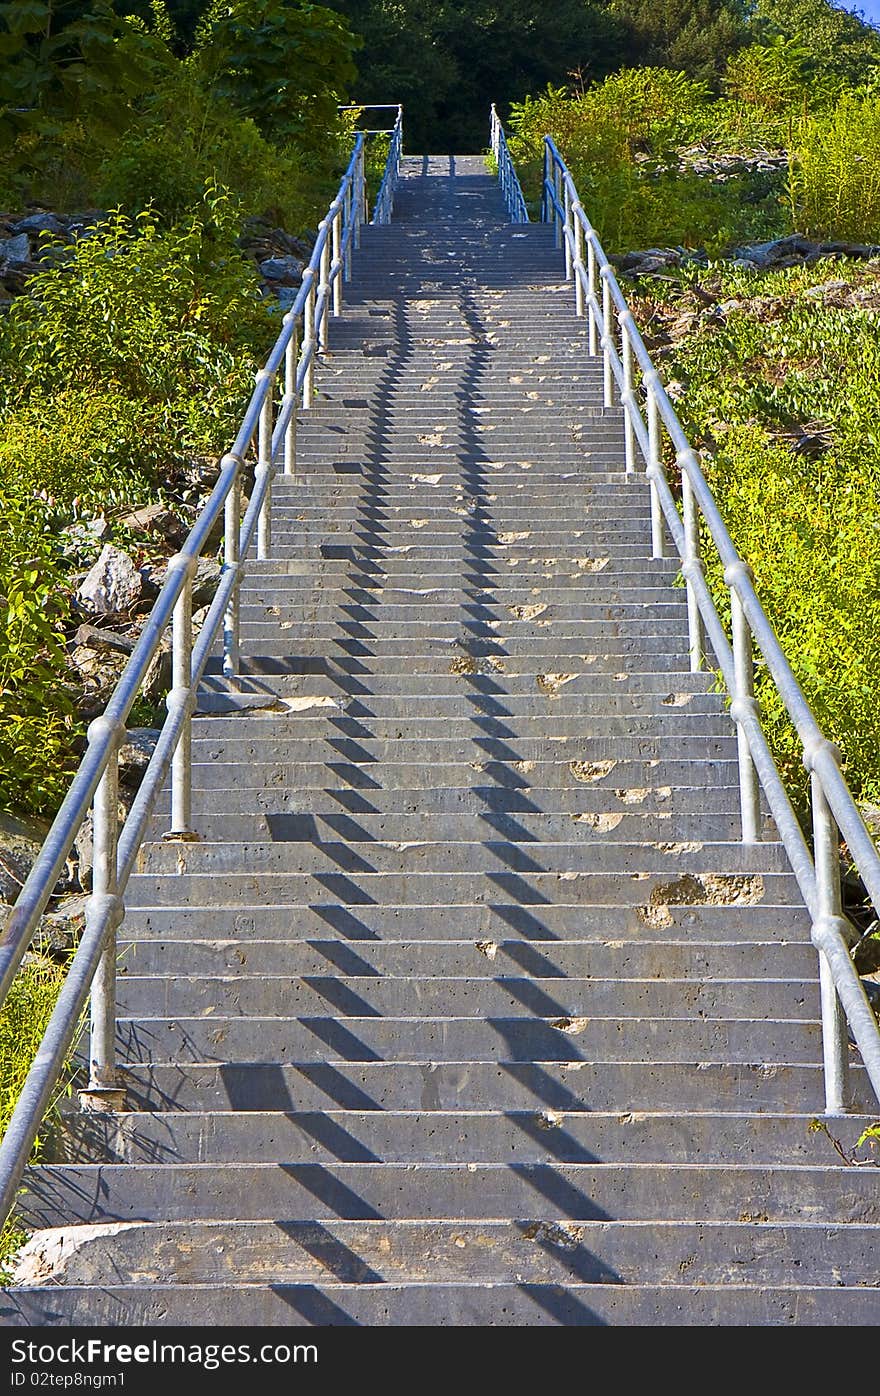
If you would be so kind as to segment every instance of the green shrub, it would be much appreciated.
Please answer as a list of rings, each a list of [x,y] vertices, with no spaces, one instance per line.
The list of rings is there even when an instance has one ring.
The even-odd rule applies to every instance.
[[[72,767],[71,744],[76,725],[60,674],[64,673],[63,621],[69,607],[51,517],[41,501],[24,501],[0,489],[0,703],[0,808],[38,813],[53,812],[64,792]]]
[[[832,112],[806,122],[796,138],[792,152],[791,198],[794,224],[812,235],[880,242],[880,96],[866,97],[845,94]]]
[[[161,438],[157,424],[143,404],[117,394],[74,389],[49,397],[34,391],[18,411],[10,413],[0,425],[0,491],[24,494],[46,492],[60,505],[68,504],[76,497],[99,504],[108,491],[124,492],[133,502],[146,494],[154,477]]]
[[[736,546],[754,569],[759,594],[821,726],[843,751],[848,779],[859,798],[880,799],[880,529],[880,438],[875,407],[880,390],[880,328],[874,314],[855,305],[829,306],[811,289],[829,278],[827,265],[761,275],[714,268],[705,274],[715,298],[732,303],[726,314],[678,345],[664,372],[688,385],[678,411],[696,444],[714,448],[709,477]],[[803,804],[807,785],[799,743],[764,672],[758,667],[758,688],[774,748]],[[793,441],[819,423],[827,446],[804,453],[793,451]],[[716,561],[708,550],[710,582],[720,603],[726,595]],[[852,270],[852,282],[864,279],[869,295],[877,274]],[[655,284],[651,294],[662,299],[665,289]]]
[[[34,959],[22,968],[15,979],[0,1013],[0,1133],[6,1130],[17,1100],[50,1017],[63,982],[65,967],[47,958]],[[13,1216],[0,1226],[0,1281],[7,1279],[5,1267],[12,1256],[28,1237]],[[32,1158],[39,1159],[45,1147],[42,1136],[36,1143]],[[50,1128],[54,1111],[50,1113],[42,1129]],[[59,1097],[67,1090],[66,1082],[59,1088]]]
[[[258,292],[255,272],[241,257],[236,244],[237,211],[222,192],[213,191],[208,206],[164,230],[149,211],[133,220],[122,214],[112,215],[88,238],[78,242],[65,262],[35,276],[0,325],[0,407],[5,393],[7,411],[26,408],[30,395],[58,397],[75,416],[79,403],[81,432],[89,433],[88,417],[98,427],[110,401],[120,402],[121,436],[117,463],[122,470],[145,460],[147,447],[175,459],[224,449],[253,387],[253,371],[272,339],[272,319]],[[133,412],[141,412],[144,451],[138,453]],[[90,393],[98,398],[91,413],[83,406]],[[113,465],[113,452],[103,458],[108,469]],[[34,406],[24,428],[41,408]]]
[[[554,88],[514,109],[511,119],[511,147],[528,195],[536,208],[541,184],[543,136],[550,133],[568,164],[590,217],[608,251],[621,251],[658,244],[701,246],[713,251],[753,235],[761,237],[781,230],[782,210],[775,190],[762,190],[760,182],[741,176],[720,183],[679,168],[678,147],[707,135],[720,104],[710,102],[704,85],[665,69],[623,70],[577,97]]]

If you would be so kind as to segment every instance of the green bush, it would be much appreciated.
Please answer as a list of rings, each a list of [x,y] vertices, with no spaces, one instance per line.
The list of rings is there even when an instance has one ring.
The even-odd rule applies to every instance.
[[[50,515],[41,501],[25,501],[0,488],[0,714],[0,808],[41,813],[53,812],[66,788],[72,766],[71,743],[76,726],[60,674],[64,672],[63,622],[68,610],[67,594]]]
[[[45,490],[58,505],[69,505],[75,497],[99,505],[109,491],[125,493],[133,502],[146,495],[155,479],[156,455],[161,439],[157,424],[143,404],[117,394],[75,389],[49,396],[34,391],[18,411],[10,413],[0,425],[0,491],[37,494]]]
[[[709,477],[736,545],[754,569],[758,590],[800,682],[826,734],[842,748],[848,777],[858,797],[875,801],[880,797],[880,558],[880,435],[875,408],[880,390],[880,330],[874,313],[854,305],[832,306],[811,289],[829,278],[829,265],[760,275],[713,268],[704,275],[717,299],[728,303],[728,313],[679,345],[665,367],[666,374],[688,385],[678,407],[684,424],[697,444],[713,448]],[[759,667],[758,688],[771,740],[792,784],[805,803],[806,780],[797,739],[786,720],[771,683]],[[805,454],[792,448],[799,435],[820,428],[824,442]],[[719,570],[708,550],[710,581],[720,602],[726,597]],[[853,283],[864,277],[870,297],[871,272],[851,271]],[[666,292],[655,284],[651,294],[662,299]]]
[[[145,212],[133,220],[122,214],[112,215],[88,238],[78,241],[65,262],[34,277],[0,326],[0,365],[5,371],[0,400],[5,393],[7,410],[24,407],[30,395],[95,394],[127,400],[143,411],[147,444],[154,429],[163,429],[162,448],[177,456],[221,450],[233,433],[253,385],[253,371],[272,339],[271,317],[259,296],[255,270],[243,261],[236,245],[237,210],[222,191],[212,191],[208,203],[177,225],[162,229],[153,213]]]
[[[865,97],[846,93],[833,111],[806,122],[795,140],[792,152],[791,195],[794,223],[806,232],[820,236],[880,242],[880,96]]]
[[[22,968],[13,982],[0,1014],[0,1134],[6,1130],[17,1100],[50,1017],[63,982],[65,968],[46,957],[33,960]],[[10,1259],[28,1237],[13,1216],[0,1224],[0,1281],[6,1281],[5,1267]],[[38,1161],[44,1149],[44,1141],[41,1136],[36,1143],[32,1158]],[[51,1128],[51,1111],[42,1129]],[[59,1097],[68,1089],[66,1082],[59,1087]]]
[[[718,183],[679,168],[678,148],[707,135],[720,102],[711,103],[704,85],[665,69],[624,70],[576,97],[554,88],[514,109],[511,119],[511,147],[528,195],[536,208],[541,182],[543,136],[550,133],[568,163],[590,218],[609,251],[621,251],[658,244],[700,246],[715,252],[735,241],[779,232],[782,213],[775,190],[763,190],[757,181],[741,176]]]

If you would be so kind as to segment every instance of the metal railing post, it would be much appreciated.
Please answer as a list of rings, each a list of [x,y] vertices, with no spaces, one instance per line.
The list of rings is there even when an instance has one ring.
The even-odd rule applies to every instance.
[[[224,457],[223,465],[234,459],[236,466],[236,474],[224,505],[224,571],[228,572],[238,568],[240,548],[241,506],[241,459],[231,456]],[[224,616],[223,629],[223,671],[225,676],[233,677],[238,674],[240,666],[240,578],[233,586]]]
[[[848,928],[842,913],[839,843],[839,832],[818,774],[811,770],[811,788],[814,856],[816,873],[818,907],[814,925],[836,926],[845,933]],[[826,1114],[833,1115],[844,1113],[849,1107],[849,1055],[846,1017],[835,986],[831,968],[825,954],[819,950],[820,986]]]
[[[184,583],[174,608],[172,623],[172,686],[166,698],[166,705],[170,714],[183,711],[184,717],[172,760],[171,783],[171,820],[168,838],[191,838],[192,741],[191,690],[192,632],[192,582],[197,566],[197,559],[179,553],[168,566],[183,570]]]
[[[333,316],[337,317],[341,314],[342,306],[341,214],[341,210],[337,210],[332,220],[332,260],[331,267]]]
[[[550,156],[549,147],[545,141],[543,152],[542,188],[541,205],[541,220],[543,224],[549,221],[548,216],[549,199],[548,194],[549,166]]]
[[[603,276],[602,316],[603,320],[603,332],[600,338],[603,352],[603,404],[606,409],[614,405],[613,378],[613,372],[611,356],[611,346],[613,342],[612,321],[612,305],[610,285],[607,278]]]
[[[564,221],[563,228],[563,236],[565,255],[566,280],[571,279],[573,267],[573,232],[571,206],[571,199],[567,180],[563,180]]]
[[[294,320],[291,331],[291,336],[285,351],[285,389],[283,403],[284,407],[289,413],[284,438],[284,474],[290,476],[295,473],[296,457],[296,430],[297,426],[296,399],[296,380],[298,356],[298,329]]]
[[[588,257],[588,308],[589,324],[588,351],[591,357],[596,357],[599,351],[598,334],[598,325],[596,313],[597,293],[597,275],[595,251],[592,240],[589,240],[587,249]]]
[[[652,544],[652,557],[661,558],[665,556],[665,525],[659,491],[656,481],[663,469],[662,460],[662,425],[659,407],[653,386],[647,388],[647,414],[649,445],[648,471],[650,482],[650,501]]]
[[[554,228],[554,244],[557,249],[561,248],[563,239],[562,234],[562,216],[560,210],[560,200],[562,176],[555,159],[552,163],[552,186],[553,190],[552,213]]]
[[[273,414],[273,392],[274,382],[273,375],[264,370],[257,376],[258,381],[266,381],[266,390],[260,413],[258,433],[258,443],[257,484],[263,476],[266,480],[265,493],[258,520],[257,539],[257,560],[268,560],[271,549],[272,480],[274,473],[274,464],[272,454]]]
[[[620,324],[621,344],[621,356],[623,372],[623,388],[622,399],[624,411],[625,461],[626,474],[632,474],[635,470],[635,432],[632,415],[636,411],[633,390],[633,356],[630,336],[625,324]]]
[[[352,253],[353,239],[349,234],[352,218],[352,186],[350,180],[346,185],[343,197],[343,223],[345,236],[344,268],[343,273],[345,281],[350,281],[352,273]]]
[[[352,215],[354,219],[354,229],[353,240],[355,249],[361,246],[361,227],[364,220],[364,201],[365,195],[364,186],[365,182],[364,169],[364,145],[362,140],[355,165],[353,177],[353,202]]]
[[[88,735],[90,744],[106,741],[109,748],[107,764],[94,796],[92,822],[93,861],[92,868],[92,890],[88,910],[89,916],[99,917],[108,900],[118,898],[117,851],[119,824],[119,797],[118,754],[124,728],[101,716],[90,725]],[[111,917],[103,949],[92,983],[90,1005],[90,1069],[87,1093],[106,1108],[113,1108],[120,1104],[121,1089],[116,1064],[116,979],[117,943],[116,928],[121,917]]]
[[[699,516],[697,505],[689,477],[683,467],[682,472],[682,490],[685,555],[682,572],[686,582],[689,642],[690,668],[692,672],[698,672],[702,669],[704,649],[703,627],[693,578],[696,571],[702,574]]]
[[[315,321],[315,286],[314,277],[312,275],[304,306],[303,319],[303,349],[307,356],[302,393],[302,405],[304,410],[310,410],[314,388]]]
[[[319,233],[324,232],[324,240],[320,256],[319,271],[318,300],[320,307],[320,316],[317,328],[318,339],[317,348],[318,352],[322,353],[326,350],[328,342],[328,324],[330,297],[330,247],[331,231],[325,219],[319,226]]]
[[[752,757],[744,722],[747,717],[758,715],[758,706],[754,697],[754,667],[751,630],[736,585],[743,578],[754,579],[751,571],[743,561],[725,567],[723,576],[730,595],[733,649],[735,672],[735,690],[731,707],[731,715],[737,726],[737,740],[741,819],[741,834],[743,843],[755,843],[761,840],[760,793],[757,773]]]
[[[573,267],[575,283],[575,302],[576,314],[579,318],[583,318],[585,313],[585,297],[583,280],[584,270],[584,247],[583,228],[580,217],[580,204],[576,203],[572,205],[574,237],[574,252]]]

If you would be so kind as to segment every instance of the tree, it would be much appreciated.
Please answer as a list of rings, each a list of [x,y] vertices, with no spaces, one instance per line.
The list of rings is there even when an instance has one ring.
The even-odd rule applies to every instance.
[[[716,91],[730,55],[747,41],[746,14],[741,0],[611,0],[611,12],[623,26],[628,63],[668,67],[710,84]]]
[[[752,22],[756,35],[764,42],[777,38],[802,44],[808,51],[807,70],[812,73],[837,80],[840,85],[856,86],[866,81],[880,61],[880,32],[861,16],[824,0],[759,0]]]
[[[621,62],[620,26],[596,0],[549,0],[541,7],[528,0],[328,0],[365,40],[358,62],[357,100],[365,102],[404,102],[407,143],[410,149],[439,151],[484,149],[488,138],[488,107],[493,99],[502,108],[578,71],[585,80],[602,77]]]

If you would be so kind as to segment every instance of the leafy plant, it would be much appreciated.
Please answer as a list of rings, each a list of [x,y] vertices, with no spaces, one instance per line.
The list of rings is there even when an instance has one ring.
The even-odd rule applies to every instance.
[[[41,813],[53,810],[65,789],[71,768],[71,740],[75,726],[70,702],[58,675],[64,671],[63,622],[68,607],[61,566],[45,508],[39,501],[28,502],[0,489],[0,712],[0,808]]]
[[[833,110],[806,123],[794,142],[790,188],[793,222],[805,231],[823,236],[880,242],[880,96],[865,97],[845,93]]]

